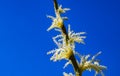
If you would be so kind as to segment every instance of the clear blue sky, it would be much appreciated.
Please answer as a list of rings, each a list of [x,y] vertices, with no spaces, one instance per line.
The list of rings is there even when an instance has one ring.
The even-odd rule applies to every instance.
[[[64,66],[65,61],[62,61],[54,63],[53,62],[49,60],[50,56],[51,55],[46,55],[46,52],[56,47],[52,40],[52,36],[54,36],[58,34],[53,31],[47,32],[46,30],[51,24],[51,20],[46,18],[46,14],[54,15],[54,11],[53,7],[52,0],[0,0],[0,76],[62,76],[62,72],[66,71],[69,72],[73,72],[72,66],[70,65],[65,69],[61,68]],[[101,63],[105,65],[109,68],[104,72],[106,76],[117,76],[119,75],[120,65],[119,66],[120,56],[120,1],[118,0],[58,0],[59,3],[64,5],[62,6],[71,8],[71,11],[67,12],[65,15],[69,17],[69,20],[65,22],[66,26],[68,25],[66,24],[71,24],[71,28],[77,32],[82,31],[83,31],[87,32],[85,42],[87,43],[84,45],[77,45],[76,48],[77,51],[83,54],[89,54],[89,53],[93,55],[97,53],[98,51],[102,51],[102,53],[98,58],[102,60]],[[90,73],[91,72],[86,72],[82,75],[85,76],[93,76],[94,72]]]

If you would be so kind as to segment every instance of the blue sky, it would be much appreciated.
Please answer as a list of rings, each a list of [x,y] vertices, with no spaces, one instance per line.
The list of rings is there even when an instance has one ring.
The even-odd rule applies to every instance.
[[[64,66],[65,61],[53,62],[49,60],[50,56],[51,55],[46,55],[47,51],[48,51],[55,48],[56,46],[52,40],[53,39],[51,38],[57,34],[59,34],[54,31],[47,32],[46,30],[51,24],[51,20],[46,18],[46,14],[54,15],[54,11],[53,7],[52,0],[0,0],[0,76],[62,76],[62,72],[66,71],[67,72],[73,72],[72,66],[70,65],[65,69],[61,68]],[[65,25],[67,26],[67,24],[71,24],[71,28],[76,32],[83,31],[87,32],[85,41],[86,45],[78,45],[77,43],[76,49],[79,53],[84,54],[89,54],[93,55],[97,53],[98,51],[102,51],[102,54],[97,58],[101,59],[101,64],[105,65],[109,68],[105,71],[104,70],[105,76],[109,76],[113,75],[115,76],[119,75],[119,71],[120,65],[119,67],[120,55],[120,29],[120,1],[118,0],[58,0],[59,3],[63,5],[63,7],[67,7],[71,8],[71,11],[67,12],[65,15],[69,17],[69,21],[65,21]],[[85,72],[84,71],[83,76],[93,76],[94,72],[92,70],[91,74],[90,72]]]

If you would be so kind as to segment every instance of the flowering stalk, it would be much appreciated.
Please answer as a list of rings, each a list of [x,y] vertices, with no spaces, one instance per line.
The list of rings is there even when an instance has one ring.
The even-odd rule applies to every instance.
[[[70,57],[69,56],[69,60],[73,63],[72,64],[76,73],[77,74],[79,73],[79,76],[80,76],[78,64],[77,63],[73,53],[72,53]],[[62,29],[61,27],[62,34],[65,38],[66,45],[68,42],[68,38],[69,40],[68,36],[68,32],[67,34],[66,29],[63,23],[62,25]],[[58,5],[57,0],[53,0],[55,9],[55,12],[59,12],[58,9],[59,8]],[[76,76],[77,76],[77,75],[76,75]]]
[[[85,32],[83,32],[75,33],[75,32],[71,30],[70,25],[68,27],[68,32],[66,29],[64,25],[64,20],[67,20],[67,17],[61,17],[61,14],[66,12],[67,11],[71,9],[67,8],[62,8],[62,5],[58,5],[57,0],[53,0],[55,12],[56,17],[50,16],[46,16],[49,18],[53,20],[52,25],[46,30],[48,31],[52,29],[54,29],[59,32],[60,32],[60,35],[58,35],[54,37],[53,36],[53,41],[54,41],[58,48],[48,52],[47,54],[49,54],[53,53],[53,56],[49,59],[55,61],[64,59],[69,61],[65,64],[65,68],[68,64],[72,64],[74,69],[75,75],[76,76],[82,76],[82,72],[86,70],[87,70],[91,71],[89,70],[94,69],[96,72],[95,76],[96,75],[99,73],[102,73],[100,74],[104,75],[102,72],[103,69],[107,69],[105,68],[107,67],[99,65],[99,62],[95,60],[95,57],[100,54],[101,53],[99,53],[94,56],[93,56],[91,60],[88,60],[88,59],[90,55],[85,55],[87,56],[81,55],[74,50],[75,48],[75,42],[82,43],[84,44],[84,40],[82,40],[86,38],[85,36],[81,36],[85,34]],[[73,74],[69,73],[70,74],[64,73],[63,72],[64,76],[74,76]],[[75,55],[78,55],[80,57],[80,61],[76,61],[78,60],[75,58]]]

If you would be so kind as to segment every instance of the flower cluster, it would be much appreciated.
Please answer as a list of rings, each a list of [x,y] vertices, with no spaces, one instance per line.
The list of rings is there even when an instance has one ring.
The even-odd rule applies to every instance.
[[[74,52],[75,45],[74,42],[83,43],[84,43],[84,40],[83,39],[87,37],[83,36],[80,36],[85,33],[83,32],[76,33],[70,30],[70,26],[69,24],[68,31],[68,38],[69,36],[68,44],[63,43],[65,42],[64,39],[64,35],[61,34],[54,37],[53,36],[53,41],[54,41],[58,48],[47,53],[48,54],[54,53],[54,54],[51,58],[50,60],[57,61],[57,60],[66,59],[70,59],[68,58],[72,55],[71,54],[75,53]]]
[[[75,46],[75,42],[81,43],[84,44],[84,39],[87,37],[82,35],[86,34],[84,33],[86,32],[81,32],[75,33],[75,32],[71,30],[70,25],[68,27],[68,38],[69,36],[68,44],[70,44],[70,45],[74,50]]]
[[[75,33],[74,32],[70,30],[70,26],[69,24],[68,31],[68,35],[69,39],[67,45],[65,42],[65,35],[62,35],[62,32],[61,34],[54,37],[53,36],[53,41],[54,41],[58,48],[51,51],[46,54],[49,54],[54,53],[50,60],[57,61],[58,60],[65,59],[69,59],[69,58],[73,53],[75,46],[74,47],[74,42],[84,43],[83,42],[83,38],[84,40],[85,36],[80,36],[81,34],[85,34],[83,33],[85,32]],[[67,19],[67,17],[61,17],[60,14],[64,13],[69,10],[71,9],[67,8],[62,8],[62,6],[61,4],[55,12],[56,16],[57,17],[50,16],[46,16],[53,20],[52,25],[47,29],[48,31],[54,28],[56,29],[57,27],[57,31],[61,32],[61,28],[63,27],[63,20]]]
[[[90,57],[90,55],[80,55],[80,54],[76,52],[75,54],[79,56],[80,60],[80,62],[78,61],[80,71],[82,74],[82,72],[87,70],[90,71],[93,69],[96,73],[95,72],[95,76],[100,73],[102,76],[104,76],[103,71],[103,70],[107,69],[107,67],[99,64],[100,60],[94,59],[100,54],[102,53],[100,52],[99,52],[95,55],[91,57],[93,58],[89,59]],[[64,73],[64,76],[75,76],[71,73],[67,74],[68,73]],[[65,64],[64,68],[68,66],[67,65],[71,64],[71,62],[69,61]]]
[[[53,19],[52,25],[46,30],[48,31],[54,28],[60,28],[60,30],[63,26],[63,20],[67,20],[69,18],[65,17],[61,17],[60,14],[64,13],[69,10],[71,9],[67,8],[62,8],[62,5],[60,5],[58,9],[58,10],[55,11],[56,17],[50,16],[48,15],[47,17],[51,19],[52,21]]]
[[[99,64],[100,60],[94,59],[100,54],[102,53],[100,52],[99,52],[95,55],[90,59],[89,60],[90,56],[91,55],[80,55],[78,52],[77,54],[80,58],[81,60],[79,64],[80,71],[82,72],[86,70],[91,71],[92,69],[95,70],[96,74],[95,72],[95,76],[99,73],[103,76],[104,76],[103,72],[101,72],[107,68],[107,67]]]

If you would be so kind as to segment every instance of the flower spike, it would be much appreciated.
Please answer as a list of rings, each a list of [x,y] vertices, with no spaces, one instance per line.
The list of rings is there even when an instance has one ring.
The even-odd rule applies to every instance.
[[[74,73],[76,74],[69,73],[65,73],[64,71],[63,75],[66,76],[82,76],[82,72],[87,70],[90,71],[93,69],[95,72],[95,76],[100,73],[103,76],[104,76],[103,71],[103,70],[107,68],[106,66],[100,65],[100,60],[97,60],[96,57],[100,54],[102,53],[100,52],[99,52],[95,55],[91,57],[91,55],[90,54],[86,55],[82,55],[75,51],[75,42],[84,44],[84,39],[87,37],[83,35],[87,33],[84,32],[79,32],[77,33],[72,30],[71,29],[69,24],[68,26],[68,30],[66,30],[66,27],[64,25],[64,20],[68,20],[68,18],[67,17],[63,17],[60,15],[67,12],[65,11],[71,10],[68,8],[62,8],[62,5],[58,5],[57,0],[53,0],[55,13],[55,17],[47,15],[47,17],[51,19],[52,20],[52,24],[51,25],[47,30],[48,31],[54,29],[56,29],[54,30],[59,32],[61,33],[56,36],[52,38],[54,43],[57,45],[57,48],[54,49],[46,53],[49,54],[53,54],[50,59],[51,60],[55,62],[56,61],[63,60],[63,59],[67,60],[67,62],[64,66],[64,68],[68,66],[66,65],[72,64],[74,69]],[[81,59],[79,60],[77,60],[77,59],[75,55],[79,55],[77,56]]]

